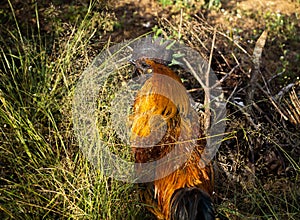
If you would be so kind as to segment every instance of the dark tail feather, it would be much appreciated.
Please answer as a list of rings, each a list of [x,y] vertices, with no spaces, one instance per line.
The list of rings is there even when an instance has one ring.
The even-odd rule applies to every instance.
[[[211,220],[215,219],[214,209],[211,198],[207,193],[202,190],[198,188],[192,187],[194,188],[183,188],[176,190],[172,196],[170,206],[171,220]]]

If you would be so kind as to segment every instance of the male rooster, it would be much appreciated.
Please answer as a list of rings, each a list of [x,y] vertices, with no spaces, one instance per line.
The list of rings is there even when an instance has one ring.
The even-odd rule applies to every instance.
[[[150,74],[150,76],[138,92],[135,98],[132,115],[130,116],[131,124],[131,139],[133,152],[136,163],[147,163],[159,160],[166,156],[174,149],[173,155],[187,154],[187,159],[173,172],[167,172],[173,168],[168,165],[157,167],[155,173],[156,177],[152,182],[143,184],[141,188],[141,194],[142,200],[146,203],[148,208],[158,219],[175,220],[190,220],[203,219],[205,220],[214,219],[214,210],[211,197],[213,190],[213,169],[210,163],[204,168],[200,166],[201,154],[206,144],[203,133],[194,130],[199,129],[198,125],[199,121],[193,121],[190,99],[180,79],[172,69],[168,67],[164,60],[152,58],[143,55],[131,61],[139,74]],[[189,141],[185,138],[190,138],[195,131],[198,135],[195,141],[191,141],[193,146],[179,143]],[[163,135],[158,135],[160,130],[163,125],[166,125]],[[160,136],[160,141],[155,140],[155,136]],[[152,147],[140,145],[154,144]]]

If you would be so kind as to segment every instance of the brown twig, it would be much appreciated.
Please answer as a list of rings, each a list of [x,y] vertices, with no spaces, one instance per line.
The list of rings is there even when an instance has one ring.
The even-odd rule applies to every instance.
[[[266,31],[264,31],[259,38],[256,43],[255,46],[252,57],[253,67],[250,78],[250,89],[248,92],[248,99],[247,101],[250,105],[253,101],[254,95],[255,92],[258,79],[258,77],[261,73],[260,68],[260,63],[262,52],[263,49],[266,41],[268,32]]]

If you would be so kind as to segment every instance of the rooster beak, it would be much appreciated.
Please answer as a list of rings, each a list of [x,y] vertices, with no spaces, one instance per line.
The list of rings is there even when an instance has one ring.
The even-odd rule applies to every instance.
[[[130,59],[129,62],[131,64],[134,66],[134,71],[133,76],[137,76],[141,74],[139,69],[137,68],[136,64],[136,60],[134,59]]]

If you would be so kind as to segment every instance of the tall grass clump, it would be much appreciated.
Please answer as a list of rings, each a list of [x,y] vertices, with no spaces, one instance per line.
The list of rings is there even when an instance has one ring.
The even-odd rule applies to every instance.
[[[7,2],[10,9],[9,20],[11,24],[3,28],[3,33],[0,37],[1,45],[0,99],[0,219],[7,219],[131,219],[131,215],[135,217],[141,208],[136,201],[135,188],[130,184],[122,183],[104,176],[83,157],[72,131],[71,114],[71,102],[73,89],[80,74],[89,62],[88,49],[89,41],[99,29],[94,24],[96,19],[99,19],[99,13],[94,12],[94,3],[89,4],[85,17],[76,19],[76,23],[57,28],[65,28],[64,33],[52,39],[42,31],[40,23],[38,5],[34,4],[35,26],[29,29],[17,18],[13,3]]]

